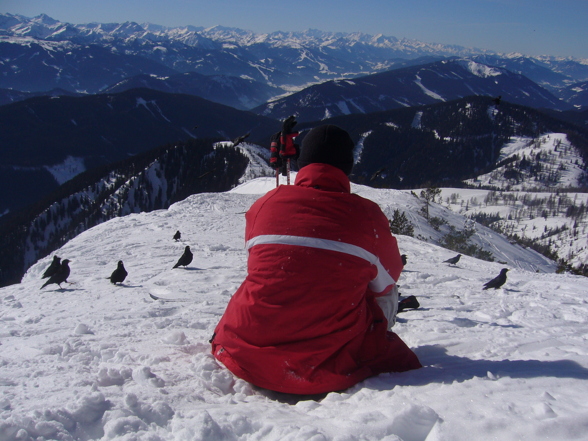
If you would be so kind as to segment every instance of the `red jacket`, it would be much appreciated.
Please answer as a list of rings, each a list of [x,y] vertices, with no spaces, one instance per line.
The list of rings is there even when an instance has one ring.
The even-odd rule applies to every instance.
[[[310,164],[299,171],[294,186],[281,186],[257,200],[246,214],[246,241],[249,254],[247,277],[230,301],[215,331],[212,346],[214,356],[236,375],[260,387],[282,392],[298,394],[314,394],[345,389],[370,376],[384,372],[408,370],[421,367],[417,357],[396,334],[387,331],[387,321],[374,299],[392,289],[403,268],[396,240],[390,233],[388,221],[376,203],[350,193],[350,184],[346,175],[337,168],[324,164]]]

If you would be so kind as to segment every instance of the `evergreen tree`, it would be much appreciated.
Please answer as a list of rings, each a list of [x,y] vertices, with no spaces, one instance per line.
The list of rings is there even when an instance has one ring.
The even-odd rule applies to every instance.
[[[441,189],[434,187],[430,187],[425,190],[421,190],[420,197],[425,200],[425,205],[422,210],[423,214],[426,219],[430,219],[429,208],[430,204],[435,202],[436,198],[441,195]]]
[[[393,235],[404,235],[414,237],[414,227],[411,222],[407,218],[405,212],[401,213],[399,209],[395,209],[393,214],[393,218],[389,222],[390,229]]]

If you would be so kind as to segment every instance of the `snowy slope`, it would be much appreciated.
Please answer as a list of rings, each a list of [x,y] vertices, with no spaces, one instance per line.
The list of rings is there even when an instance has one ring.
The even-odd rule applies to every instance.
[[[564,133],[546,133],[534,139],[523,137],[513,137],[512,141],[502,147],[497,163],[509,163],[498,167],[491,172],[477,177],[466,182],[471,185],[495,186],[505,190],[540,190],[576,188],[585,184],[585,165],[581,155],[577,148],[572,145]],[[507,172],[510,168],[517,173],[510,173],[510,180]],[[520,163],[523,158],[525,163]]]
[[[491,225],[510,235],[516,235],[523,239],[532,239],[543,245],[550,245],[560,258],[564,259],[574,267],[588,263],[588,214],[585,210],[588,205],[588,193],[562,192],[557,193],[513,191],[496,192],[489,190],[442,188],[442,205],[461,215],[470,217],[482,214],[501,217]],[[579,217],[566,216],[570,207],[577,207],[584,210],[584,214]],[[543,212],[548,212],[548,217],[541,216]]]
[[[414,236],[431,244],[438,244],[447,231],[443,226],[437,231],[418,213],[424,204],[423,200],[414,196],[412,191],[405,191],[385,189],[376,190],[369,187],[352,185],[352,190],[356,193],[378,203],[389,219],[393,218],[394,210],[398,209],[405,214],[414,226]],[[479,224],[475,224],[475,232],[470,241],[481,248],[491,252],[495,261],[504,263],[510,266],[530,271],[543,272],[555,272],[556,264],[548,259],[532,250],[511,243],[503,236]],[[440,218],[460,231],[464,230],[469,222],[463,215],[454,213],[440,205],[432,204],[429,210],[430,216]]]
[[[482,285],[497,274],[504,265],[463,257],[456,267],[441,262],[455,253],[410,237],[399,236],[400,250],[409,257],[400,281],[401,295],[417,295],[422,308],[402,314],[394,330],[417,352],[425,368],[401,374],[385,374],[367,380],[342,393],[331,393],[321,400],[297,400],[260,390],[234,377],[211,357],[208,340],[228,301],[245,276],[244,211],[275,183],[271,178],[257,178],[228,193],[194,195],[164,210],[116,218],[78,235],[56,253],[71,260],[70,284],[41,289],[41,275],[52,257],[44,259],[30,269],[20,284],[0,289],[0,440],[147,440],[151,441],[224,440],[448,441],[473,440],[587,440],[588,426],[588,285],[583,277],[531,270],[539,264],[529,252],[495,241],[496,247],[511,260],[509,278],[502,290],[482,291]],[[418,199],[406,193],[353,186],[354,191],[377,202],[387,211],[397,206],[407,207]],[[130,274],[122,286],[112,286],[107,279],[121,258]],[[186,245],[191,245],[195,260],[185,269],[171,269]],[[148,294],[184,301],[153,301]],[[182,232],[181,242],[171,240],[176,229]],[[423,235],[431,233],[421,224],[416,229]]]
[[[503,164],[488,174],[480,175],[474,180],[465,181],[470,185],[496,189],[495,190],[443,188],[442,193],[443,205],[456,213],[470,217],[481,213],[495,217],[491,227],[524,239],[532,239],[545,246],[549,246],[564,260],[577,267],[588,262],[588,194],[574,191],[586,185],[586,166],[579,152],[562,133],[546,133],[536,138],[515,137],[502,148],[498,162]]]

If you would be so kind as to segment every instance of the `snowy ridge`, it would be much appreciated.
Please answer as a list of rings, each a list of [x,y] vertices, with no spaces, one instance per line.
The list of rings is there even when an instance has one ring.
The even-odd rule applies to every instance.
[[[588,353],[585,342],[588,331],[588,286],[583,277],[531,271],[511,266],[506,285],[498,291],[481,291],[481,286],[505,266],[464,256],[455,267],[441,262],[456,253],[404,236],[398,236],[401,251],[409,257],[399,282],[402,295],[417,295],[422,308],[401,314],[394,330],[416,351],[425,367],[417,371],[373,377],[348,390],[317,400],[301,400],[260,390],[230,374],[212,358],[208,341],[229,299],[246,275],[246,252],[243,245],[244,212],[258,197],[276,184],[272,178],[258,178],[226,193],[197,194],[164,210],[116,218],[82,233],[55,253],[71,260],[71,277],[61,290],[55,285],[39,290],[50,256],[31,267],[21,284],[0,289],[0,440],[148,440],[152,441],[225,440],[322,440],[345,441],[408,440],[434,441],[583,439],[588,418],[584,387],[588,378]],[[385,210],[409,203],[413,195],[354,186],[353,191],[377,201]],[[121,258],[130,275],[121,286],[113,286],[106,279]],[[187,244],[194,253],[194,262],[186,269],[170,269]],[[147,294],[188,300],[171,303],[151,300]],[[180,243],[171,238],[178,228],[183,234]]]
[[[171,28],[149,23],[101,23],[69,24],[43,16],[32,18],[0,12],[0,43],[10,42],[23,47],[7,51],[0,66],[0,87],[22,91],[45,91],[57,88],[79,93],[98,93],[128,77],[152,74],[167,76],[189,72],[196,72],[205,76],[224,75],[253,81],[279,90],[270,95],[276,96],[329,80],[369,75],[402,67],[456,57],[468,57],[481,61],[468,63],[472,75],[482,78],[497,74],[501,68],[492,68],[483,65],[498,66],[516,72],[549,89],[551,93],[559,93],[561,87],[588,80],[588,61],[553,57],[531,57],[499,54],[491,50],[430,43],[381,35],[328,32],[312,29],[301,32],[275,32],[259,34],[246,30],[216,26],[209,28],[186,26]],[[17,75],[20,70],[39,70],[39,76],[27,79]],[[271,98],[261,94],[255,101],[267,102]],[[502,83],[509,83],[513,78],[496,78]],[[56,63],[56,73],[46,67]],[[241,104],[249,107],[249,99]]]
[[[440,61],[369,75],[357,77],[352,81],[344,80],[334,80],[315,85],[258,107],[254,111],[259,114],[277,119],[283,119],[292,114],[305,121],[313,121],[326,118],[351,114],[372,113],[404,107],[410,107],[456,100],[471,96],[501,96],[504,101],[534,108],[569,109],[570,105],[523,76],[506,70],[459,58]]]
[[[133,22],[104,24],[100,23],[72,24],[60,22],[44,15],[32,18],[28,18],[20,15],[2,14],[7,17],[0,29],[9,30],[14,36],[48,40],[60,40],[73,37],[95,43],[108,41],[114,39],[123,39],[129,41],[167,41],[176,40],[188,45],[210,49],[220,44],[231,44],[245,47],[258,44],[266,44],[272,47],[284,47],[339,48],[347,46],[361,45],[406,52],[417,55],[442,51],[450,55],[462,55],[476,53],[495,53],[485,50],[449,45],[432,44],[389,36],[354,33],[326,32],[312,29],[301,32],[285,32],[279,31],[263,34],[257,34],[251,31],[221,26],[215,26],[205,29],[192,26],[177,27],[171,28],[149,23],[140,24]]]
[[[0,35],[0,42],[5,43],[16,44],[29,47],[33,45],[40,45],[44,49],[50,52],[58,50],[69,50],[77,45],[68,41],[55,41],[39,40],[33,37],[24,36],[22,37],[15,37]]]
[[[248,163],[247,168],[239,180],[241,184],[254,179],[275,174],[275,171],[268,165],[270,154],[269,150],[254,144],[246,143],[242,143],[235,147],[235,148],[248,158]],[[215,145],[215,148],[224,146],[229,147],[233,146],[233,142],[220,142]]]
[[[585,182],[585,165],[581,155],[576,148],[570,143],[565,134],[557,133],[547,133],[535,139],[516,137],[509,143],[502,147],[498,163],[506,164],[498,167],[490,173],[478,176],[476,179],[465,181],[471,185],[497,186],[505,190],[554,189],[560,189],[581,187]]]
[[[494,67],[492,67],[479,63],[473,61],[463,60],[461,63],[472,73],[477,76],[484,78],[489,77],[502,75],[503,73],[501,70]]]

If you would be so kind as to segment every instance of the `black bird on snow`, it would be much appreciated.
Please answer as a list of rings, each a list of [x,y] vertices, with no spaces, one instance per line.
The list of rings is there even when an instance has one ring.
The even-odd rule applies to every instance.
[[[124,266],[122,261],[118,261],[118,263],[117,267],[113,272],[109,278],[112,284],[122,283],[125,279],[128,274],[128,273],[124,267]]]
[[[67,282],[67,278],[69,277],[70,273],[70,269],[68,265],[70,261],[67,259],[62,260],[59,268],[57,272],[50,277],[41,288],[41,289],[50,284],[58,284],[61,289],[61,283]]]
[[[60,263],[61,258],[56,255],[54,255],[53,260],[49,266],[45,271],[42,276],[42,278],[46,278],[50,277],[56,273],[60,267]]]
[[[402,254],[401,257],[401,259],[403,266],[406,266],[407,262],[407,256],[406,254]]]
[[[491,280],[485,284],[483,290],[489,289],[492,288],[497,289],[501,287],[505,283],[507,279],[507,274],[506,276],[507,271],[510,271],[506,268],[503,268],[498,276]]]
[[[183,254],[176,263],[173,268],[176,268],[180,266],[184,266],[184,267],[188,265],[192,262],[193,256],[189,246],[186,246]]]
[[[174,240],[177,241],[181,238],[181,234],[179,230],[177,231],[176,232],[173,237]]]
[[[443,262],[443,263],[447,263],[455,265],[460,260],[461,254],[457,254],[457,255]]]
[[[247,133],[247,134],[240,136],[236,138],[232,141],[234,147],[238,145],[242,142],[248,137],[250,136],[250,133]]]

